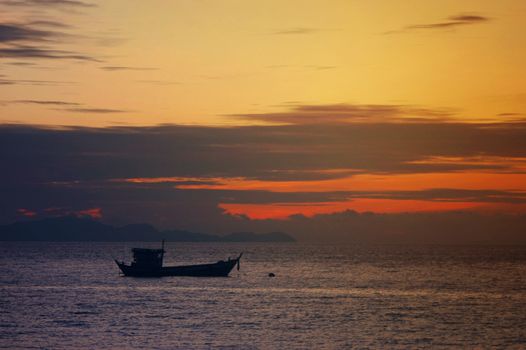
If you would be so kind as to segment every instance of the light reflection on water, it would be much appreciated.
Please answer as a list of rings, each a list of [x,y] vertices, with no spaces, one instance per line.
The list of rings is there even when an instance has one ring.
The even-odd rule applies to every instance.
[[[312,348],[385,347],[389,348],[506,347],[526,347],[526,312],[526,248],[498,247],[455,247],[345,246],[290,244],[192,244],[173,243],[169,245],[166,264],[211,262],[244,252],[240,272],[234,270],[229,278],[202,278],[172,277],[153,279],[121,278],[112,258],[128,260],[131,246],[157,246],[150,243],[7,243],[0,243],[0,348],[50,348],[54,349],[93,348]],[[268,272],[276,273],[276,278],[268,278]]]

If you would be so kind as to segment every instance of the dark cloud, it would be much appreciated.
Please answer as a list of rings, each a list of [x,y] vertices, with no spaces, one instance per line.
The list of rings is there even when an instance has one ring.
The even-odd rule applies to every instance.
[[[8,125],[0,126],[0,159],[3,170],[0,174],[0,222],[5,223],[19,219],[18,208],[41,214],[47,208],[60,207],[78,210],[89,208],[103,208],[103,219],[114,223],[147,222],[163,227],[218,233],[243,230],[264,232],[278,230],[292,233],[301,239],[347,241],[366,239],[385,241],[388,234],[407,234],[407,239],[487,239],[496,242],[512,234],[518,239],[519,232],[524,232],[526,217],[518,215],[484,215],[472,213],[394,214],[359,214],[351,211],[308,218],[296,214],[288,220],[251,220],[242,216],[225,215],[218,203],[242,203],[257,204],[280,203],[318,203],[355,200],[359,198],[459,202],[468,201],[499,204],[520,205],[525,202],[525,194],[519,191],[494,189],[470,190],[459,188],[439,188],[410,191],[365,191],[289,192],[181,189],[174,185],[215,184],[218,177],[239,177],[258,180],[318,180],[352,176],[356,174],[383,174],[471,171],[481,169],[496,171],[514,171],[505,159],[518,162],[526,158],[526,125],[519,123],[502,123],[495,127],[479,124],[430,122],[426,123],[379,123],[369,124],[258,126],[225,128],[188,126],[41,129],[37,127]],[[178,182],[134,183],[114,180],[139,177],[182,177]],[[460,161],[411,163],[433,157],[459,157]],[[496,161],[476,163],[478,158]]]
[[[100,62],[101,61],[92,56],[74,51],[57,48],[56,46],[62,43],[66,40],[78,39],[80,38],[63,31],[56,30],[70,27],[66,23],[50,20],[33,20],[26,23],[0,23],[0,58],[35,59],[64,59],[71,60]],[[50,28],[54,30],[47,30]]]
[[[73,15],[82,13],[84,9],[95,7],[93,3],[77,0],[5,0],[0,2],[0,8],[9,11],[13,5],[21,8],[17,10],[19,19],[16,24],[5,20],[0,20],[0,59],[11,58],[22,60],[70,60],[88,62],[104,62],[93,54],[82,52],[82,49],[73,48],[75,44],[78,47],[90,41],[98,45],[112,45],[123,40],[103,34],[97,37],[82,35],[69,30],[74,28],[71,21],[71,17],[65,17],[63,12]],[[35,64],[32,68],[43,69],[50,69]],[[48,10],[60,10],[59,14],[46,11]],[[3,85],[7,85],[4,81]]]
[[[0,128],[0,157],[10,159],[16,153],[16,162],[10,166],[3,162],[10,172],[0,172],[0,180],[41,182],[64,181],[87,181],[142,177],[240,177],[263,180],[312,180],[351,176],[353,172],[386,174],[401,173],[454,172],[484,169],[506,171],[510,165],[506,162],[479,162],[468,160],[417,162],[434,156],[449,157],[494,157],[499,158],[526,157],[526,123],[501,123],[498,128],[480,124],[431,123],[396,124],[299,125],[234,127],[225,128],[182,126],[138,127],[121,127],[101,129],[75,128],[64,130],[42,130],[37,128],[8,126]],[[85,113],[96,113],[106,109],[84,108]],[[323,172],[328,169],[350,169],[349,171]]]
[[[56,35],[56,33],[48,31],[33,29],[27,26],[16,24],[0,23],[0,43],[5,43],[19,41],[47,41],[52,37]]]
[[[420,24],[410,25],[403,28],[399,30],[390,31],[383,34],[391,34],[402,33],[411,31],[415,30],[438,29],[449,29],[462,26],[482,23],[490,21],[490,18],[477,15],[462,14],[448,17],[447,21],[431,23]]]

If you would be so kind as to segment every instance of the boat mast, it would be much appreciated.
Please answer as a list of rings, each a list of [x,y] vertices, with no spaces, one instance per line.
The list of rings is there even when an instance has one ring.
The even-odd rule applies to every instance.
[[[164,251],[164,245],[165,241],[163,238],[162,242],[161,255],[161,267],[163,263]]]

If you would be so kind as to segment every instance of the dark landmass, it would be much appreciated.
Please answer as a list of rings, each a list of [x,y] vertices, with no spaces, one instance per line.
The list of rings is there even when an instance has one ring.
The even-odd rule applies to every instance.
[[[64,216],[65,217],[49,218],[40,220],[19,222],[0,226],[0,241],[104,241],[108,242],[131,241],[158,241],[162,240],[180,242],[295,242],[294,238],[282,232],[277,232],[258,234],[247,232],[234,233],[224,236],[177,230],[170,230],[160,231],[148,224],[132,224],[120,227],[111,226],[86,217]]]
[[[228,242],[293,242],[296,240],[287,234],[282,232],[276,232],[257,234],[250,232],[239,232],[237,233],[232,233],[228,235],[221,237],[221,241]]]

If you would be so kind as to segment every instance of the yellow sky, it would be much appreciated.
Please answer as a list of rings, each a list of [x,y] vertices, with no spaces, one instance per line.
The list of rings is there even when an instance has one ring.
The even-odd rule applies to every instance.
[[[0,58],[0,78],[18,82],[0,85],[0,122],[17,122],[34,124],[99,126],[129,124],[138,125],[166,123],[217,124],[241,123],[227,115],[283,111],[295,104],[399,104],[451,110],[461,118],[494,119],[501,113],[526,114],[526,69],[526,2],[522,1],[282,1],[142,1],[104,0],[94,6],[72,10],[10,6],[2,9],[1,22],[35,27],[30,23],[39,20],[51,20],[69,24],[71,28],[44,28],[48,30],[69,33],[42,43],[5,42],[0,45],[40,45],[89,55],[98,61],[81,61],[73,59]],[[452,22],[451,16],[478,15],[487,19],[449,27],[405,29],[409,26]],[[79,102],[74,108],[57,105],[12,102],[21,100]],[[72,111],[76,108],[123,110],[118,113],[96,111]],[[154,68],[107,71],[101,67]],[[30,80],[59,82],[34,85]],[[14,62],[27,62],[35,65],[10,65]]]

